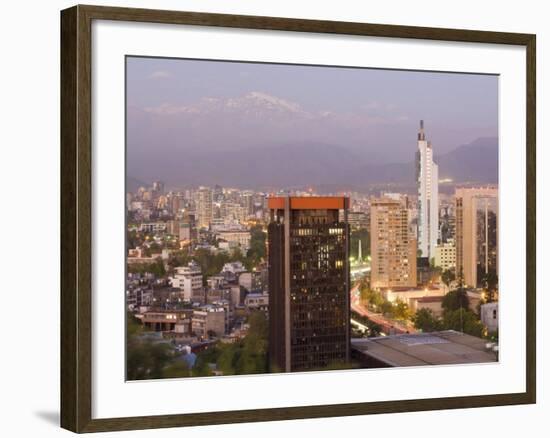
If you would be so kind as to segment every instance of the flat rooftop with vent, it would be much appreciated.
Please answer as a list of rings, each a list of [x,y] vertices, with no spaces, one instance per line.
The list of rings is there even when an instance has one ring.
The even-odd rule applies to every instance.
[[[395,335],[373,338],[355,338],[351,340],[352,357],[364,367],[373,368],[433,365],[443,365],[498,362],[498,347],[486,340],[451,330],[437,332]]]

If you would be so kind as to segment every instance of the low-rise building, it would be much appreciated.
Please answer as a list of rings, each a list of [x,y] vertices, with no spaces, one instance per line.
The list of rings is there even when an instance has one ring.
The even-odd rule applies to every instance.
[[[489,303],[483,304],[480,307],[480,317],[481,321],[487,329],[488,333],[494,333],[498,332],[499,325],[498,323],[499,319],[498,312],[498,302],[493,302]]]
[[[170,278],[170,280],[172,287],[180,289],[183,299],[190,301],[196,296],[201,294],[203,289],[202,278],[202,271],[200,266],[196,262],[191,262],[186,266],[176,267],[174,276]]]
[[[250,245],[251,235],[249,231],[237,230],[230,230],[226,231],[220,231],[216,233],[218,239],[229,243],[233,242],[239,245],[240,249],[244,252],[248,251]]]
[[[238,261],[236,262],[225,263],[222,269],[222,273],[228,272],[237,275],[247,271],[246,270],[246,269],[242,263]]]
[[[154,222],[152,223],[141,223],[137,229],[141,232],[152,233],[165,232],[167,229],[167,224],[163,222]]]
[[[193,314],[193,309],[182,309],[180,310],[150,310],[142,314],[140,319],[143,325],[147,328],[156,331],[174,331],[180,333],[190,333],[191,329],[191,318]]]
[[[244,303],[245,307],[249,310],[267,310],[269,303],[269,297],[267,293],[263,292],[259,292],[257,293],[250,293],[245,296]]]
[[[426,309],[431,311],[437,317],[442,317],[443,313],[443,309],[442,304],[444,296],[426,296],[424,297],[413,298],[409,299],[409,306],[412,312],[415,313],[422,309]]]
[[[153,293],[151,289],[141,287],[137,287],[126,291],[126,304],[129,310],[137,309],[143,306],[147,306],[151,304],[153,297]]]
[[[375,338],[357,338],[351,340],[352,357],[360,363],[362,367],[372,368],[435,365],[468,364],[497,362],[497,354],[491,349],[487,349],[487,342],[483,339],[451,330],[438,332],[394,335]]]
[[[197,337],[202,338],[220,337],[225,334],[226,320],[225,311],[223,307],[211,306],[205,306],[193,310],[192,323],[192,331]]]

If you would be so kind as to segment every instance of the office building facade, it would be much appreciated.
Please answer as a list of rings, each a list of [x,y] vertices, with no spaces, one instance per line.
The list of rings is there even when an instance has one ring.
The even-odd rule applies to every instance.
[[[342,197],[269,197],[270,223],[268,227],[269,293],[269,358],[272,371],[284,372],[314,370],[349,361],[350,332],[349,297],[350,284],[349,275],[349,226],[347,222],[349,199]],[[339,221],[339,213],[343,211],[344,221]]]
[[[416,258],[417,244],[409,225],[410,214],[406,198],[401,199],[385,197],[381,198],[372,198],[371,203],[371,237],[371,288],[380,289],[402,287],[417,287]]]
[[[456,212],[456,255],[457,277],[461,276],[465,285],[469,287],[481,287],[484,277],[491,272],[496,274],[498,270],[498,189],[493,187],[483,187],[481,188],[465,188],[457,189],[455,194]]]

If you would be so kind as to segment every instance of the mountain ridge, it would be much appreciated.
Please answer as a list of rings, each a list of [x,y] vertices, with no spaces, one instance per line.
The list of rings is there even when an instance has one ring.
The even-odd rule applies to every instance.
[[[346,186],[364,189],[376,184],[414,184],[415,170],[413,148],[410,161],[398,163],[370,164],[367,159],[343,147],[319,142],[302,142],[256,148],[250,147],[235,151],[218,151],[214,153],[206,151],[198,151],[187,153],[180,159],[169,160],[163,167],[163,174],[155,178],[135,177],[129,173],[128,179],[142,180],[157,179],[164,180],[167,186],[176,187],[187,185],[219,185],[247,188],[269,187],[280,188],[323,185]],[[439,166],[440,179],[450,179],[457,183],[468,183],[489,184],[498,182],[498,139],[491,137],[477,138],[469,144],[461,145],[444,154],[436,155],[434,160]]]

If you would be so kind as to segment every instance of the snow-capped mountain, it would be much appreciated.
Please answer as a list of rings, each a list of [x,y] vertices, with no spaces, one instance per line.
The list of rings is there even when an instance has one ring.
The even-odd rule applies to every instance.
[[[275,116],[287,116],[309,118],[314,116],[306,111],[297,103],[290,101],[259,91],[252,91],[241,96],[224,98],[210,97],[205,97],[194,103],[185,105],[179,105],[167,103],[154,107],[149,107],[145,108],[145,112],[157,115],[206,115],[213,114],[255,117],[266,117],[271,118]]]

